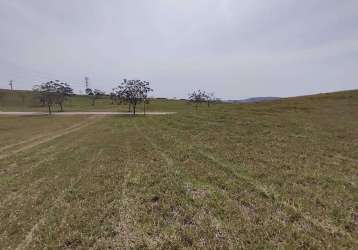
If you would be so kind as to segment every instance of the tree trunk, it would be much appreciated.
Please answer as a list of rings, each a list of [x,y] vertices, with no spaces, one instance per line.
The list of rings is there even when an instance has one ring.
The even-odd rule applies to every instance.
[[[131,103],[128,103],[128,111],[130,114],[131,110]]]
[[[60,107],[60,112],[63,112],[63,107],[62,103],[59,103]]]
[[[144,116],[146,113],[146,105],[144,101]]]
[[[133,105],[133,115],[137,114],[136,113],[136,105]]]
[[[51,114],[51,105],[48,104],[48,110],[50,116]]]

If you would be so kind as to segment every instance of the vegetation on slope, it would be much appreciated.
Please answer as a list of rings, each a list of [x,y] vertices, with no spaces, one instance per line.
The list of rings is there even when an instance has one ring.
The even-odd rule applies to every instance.
[[[308,248],[356,248],[358,236],[358,187],[358,90],[324,95],[294,98],[256,104],[234,105],[224,104],[199,107],[198,111],[184,103],[170,102],[171,107],[180,112],[172,116],[158,117],[97,117],[84,119],[57,117],[0,117],[0,246],[5,249],[19,247],[30,249],[51,248],[147,248],[151,249],[192,248]],[[164,101],[153,104],[159,109],[168,104]],[[11,136],[20,133],[17,140]]]

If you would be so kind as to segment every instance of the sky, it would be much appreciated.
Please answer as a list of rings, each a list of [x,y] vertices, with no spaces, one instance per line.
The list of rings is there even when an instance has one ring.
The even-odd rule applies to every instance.
[[[358,0],[352,0],[139,0],[63,0],[59,1],[39,0],[0,0],[0,88],[9,88],[9,80],[13,80],[15,89],[31,89],[34,84],[57,79],[70,83],[76,91],[84,91],[84,77],[88,76],[90,87],[109,91],[120,83],[122,78],[148,80],[154,90],[153,96],[185,98],[194,89],[202,89],[224,99],[238,99],[260,96],[294,96],[358,88]]]

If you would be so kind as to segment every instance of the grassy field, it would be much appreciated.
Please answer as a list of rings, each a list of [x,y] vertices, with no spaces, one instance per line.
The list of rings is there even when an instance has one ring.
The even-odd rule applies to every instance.
[[[177,111],[177,114],[168,116],[102,117],[0,117],[0,249],[90,249],[118,248],[123,249],[183,249],[296,248],[358,248],[358,91],[344,92],[286,99],[272,102],[240,105],[218,104],[208,109],[203,105],[198,111],[181,101],[156,101],[148,108],[153,111]],[[72,109],[86,110],[93,109],[77,100],[72,103]],[[126,108],[111,105],[105,101],[96,108],[104,110]],[[2,110],[14,110],[16,105],[10,105]]]

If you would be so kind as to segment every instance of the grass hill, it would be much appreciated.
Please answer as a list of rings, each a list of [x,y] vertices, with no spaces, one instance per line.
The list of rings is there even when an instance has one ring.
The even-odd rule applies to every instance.
[[[358,91],[354,90],[249,104],[218,104],[208,108],[204,104],[197,110],[184,102],[176,101],[154,101],[151,109],[179,111],[172,116],[104,117],[0,117],[0,249],[80,248],[87,249],[125,248],[160,249],[206,249],[271,248],[355,249],[358,242]],[[92,110],[83,97],[74,97],[71,109]],[[96,108],[107,110],[120,108],[104,100]]]
[[[229,100],[226,102],[233,103],[254,103],[258,102],[271,101],[281,99],[278,97],[253,97],[251,98],[239,100]]]

